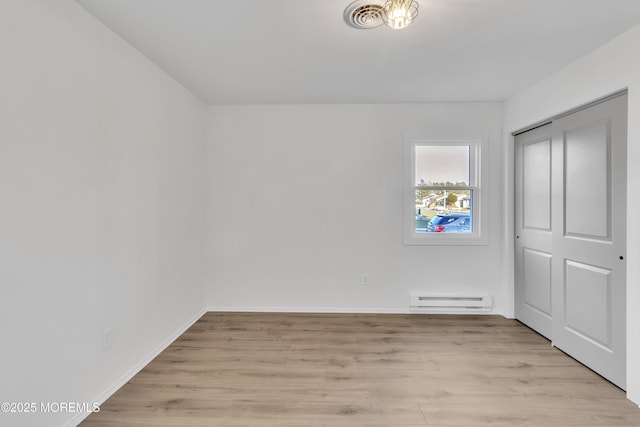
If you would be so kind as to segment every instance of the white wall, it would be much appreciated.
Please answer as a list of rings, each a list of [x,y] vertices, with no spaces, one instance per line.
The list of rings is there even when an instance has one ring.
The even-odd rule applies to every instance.
[[[409,293],[415,291],[440,293],[487,292],[496,298],[495,312],[501,313],[508,303],[505,299],[506,289],[494,273],[502,261],[502,212],[501,169],[502,107],[501,103],[450,104],[361,105],[213,106],[208,109],[208,271],[207,304],[213,309],[406,312],[409,308]],[[489,246],[403,246],[403,146],[404,130],[432,130],[479,129],[490,132],[488,197]],[[369,286],[361,286],[361,274],[369,275]]]
[[[637,220],[640,209],[640,170],[637,166],[640,162],[640,57],[637,50],[640,45],[640,25],[556,73],[510,98],[505,105],[505,151],[510,160],[513,152],[511,132],[625,88],[629,89],[628,122],[628,175],[627,254],[627,373],[627,397],[640,405],[640,261],[640,225]],[[512,229],[513,210],[512,187],[505,186],[506,216],[512,222],[506,227]],[[506,182],[513,183],[513,169],[508,169]],[[512,245],[509,252],[513,253]]]
[[[205,105],[107,29],[74,2],[66,0],[2,0],[0,8],[0,402],[91,402],[101,397],[202,312],[204,306],[203,277],[205,193],[204,189]],[[77,414],[0,414],[0,425],[56,426],[71,421]],[[113,327],[113,347],[102,353],[102,330]]]

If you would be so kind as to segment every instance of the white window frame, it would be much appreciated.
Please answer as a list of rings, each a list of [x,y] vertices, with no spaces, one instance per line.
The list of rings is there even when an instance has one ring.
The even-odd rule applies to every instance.
[[[487,162],[488,156],[488,133],[473,131],[405,131],[404,149],[404,245],[488,245],[487,189],[486,188],[488,168]],[[443,187],[449,189],[472,190],[472,220],[473,228],[471,233],[420,233],[416,232],[415,190],[424,188],[415,184],[415,146],[470,146],[470,179],[469,186],[461,187]]]

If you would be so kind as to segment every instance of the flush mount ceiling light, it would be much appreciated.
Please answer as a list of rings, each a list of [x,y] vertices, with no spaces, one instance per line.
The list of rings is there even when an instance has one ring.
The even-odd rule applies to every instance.
[[[392,29],[402,29],[407,27],[414,21],[418,14],[418,10],[419,4],[414,0],[388,0],[383,7],[384,23]]]
[[[401,29],[406,27],[414,21],[418,14],[418,4],[416,0],[357,0],[348,5],[344,12],[344,20],[351,26],[358,29],[368,29],[377,27],[384,24],[393,29]]]

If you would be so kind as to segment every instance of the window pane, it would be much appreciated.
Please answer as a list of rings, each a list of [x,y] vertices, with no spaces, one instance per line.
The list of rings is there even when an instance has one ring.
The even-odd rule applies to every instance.
[[[415,145],[415,178],[416,186],[425,185],[470,185],[470,146],[465,146],[449,145],[445,146],[429,145]]]
[[[415,232],[420,233],[434,232],[441,233],[473,233],[472,221],[473,213],[472,204],[473,190],[462,190],[448,191],[444,189],[432,190],[434,189],[415,189]]]

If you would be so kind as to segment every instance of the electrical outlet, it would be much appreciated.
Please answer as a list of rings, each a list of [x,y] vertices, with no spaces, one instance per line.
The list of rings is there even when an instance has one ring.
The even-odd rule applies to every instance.
[[[112,327],[108,327],[103,330],[102,335],[102,351],[106,351],[108,349],[112,346],[113,333],[113,329]]]
[[[369,284],[369,278],[367,274],[363,274],[361,278],[361,284],[364,286],[368,286]]]

